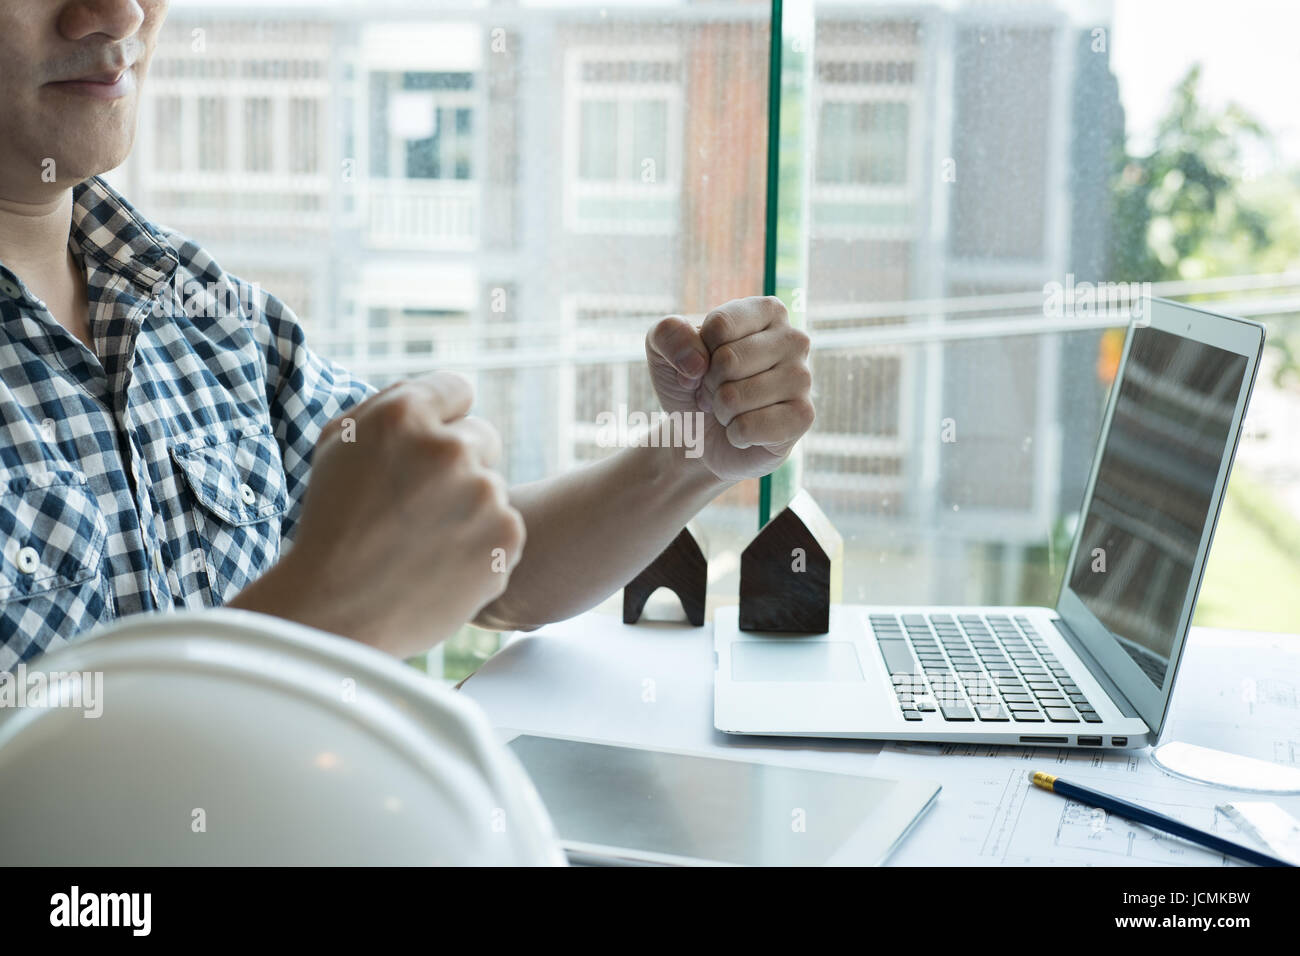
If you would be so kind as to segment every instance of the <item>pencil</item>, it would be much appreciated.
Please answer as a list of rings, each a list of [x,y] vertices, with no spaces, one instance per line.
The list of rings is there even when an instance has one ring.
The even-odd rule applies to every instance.
[[[1119,798],[1107,795],[1043,772],[1030,772],[1030,782],[1038,787],[1104,810],[1134,822],[1166,832],[1207,848],[1259,866],[1286,867],[1294,865],[1283,860],[1238,844],[1197,828],[1165,815]]]

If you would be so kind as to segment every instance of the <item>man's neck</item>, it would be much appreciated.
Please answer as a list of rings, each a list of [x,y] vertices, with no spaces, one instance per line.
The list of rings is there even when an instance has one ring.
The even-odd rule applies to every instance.
[[[52,198],[31,202],[14,201],[0,196],[0,261],[31,286],[36,287],[67,280],[67,250],[72,219],[73,196],[70,188]]]
[[[23,202],[0,197],[0,261],[20,278],[35,296],[43,301],[56,320],[94,350],[87,310],[87,292],[84,275],[76,258],[69,252],[69,239],[72,221],[73,195],[70,188],[54,197],[33,202]]]

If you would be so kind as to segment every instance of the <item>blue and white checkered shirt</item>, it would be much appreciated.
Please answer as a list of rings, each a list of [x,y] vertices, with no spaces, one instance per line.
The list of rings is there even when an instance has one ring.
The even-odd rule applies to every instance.
[[[307,348],[297,317],[278,300],[227,274],[196,244],[150,224],[104,182],[94,178],[76,187],[69,247],[86,269],[94,353],[60,324],[14,273],[0,264],[0,597],[0,670],[8,670],[96,625],[140,611],[220,606],[271,566],[293,534],[307,482],[312,451],[323,426],[373,390]]]

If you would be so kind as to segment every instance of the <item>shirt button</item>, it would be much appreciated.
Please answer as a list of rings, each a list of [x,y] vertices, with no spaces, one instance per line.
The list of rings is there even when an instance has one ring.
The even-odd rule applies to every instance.
[[[32,547],[28,546],[20,549],[17,554],[17,565],[20,571],[25,574],[31,574],[35,572],[39,566],[39,553]]]
[[[12,282],[6,279],[0,278],[0,292],[9,297],[16,299],[21,298],[22,294],[18,286]]]
[[[253,505],[257,500],[255,492],[246,482],[239,486],[239,491],[242,501],[248,505]]]
[[[163,572],[163,559],[161,550],[161,546],[155,548],[153,555],[153,563],[155,571],[161,575]]]

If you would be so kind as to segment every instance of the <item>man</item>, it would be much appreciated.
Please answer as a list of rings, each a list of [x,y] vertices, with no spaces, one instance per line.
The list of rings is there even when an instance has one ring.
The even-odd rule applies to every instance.
[[[681,447],[634,446],[582,470],[507,491],[494,468],[502,448],[492,426],[468,414],[474,397],[466,380],[441,372],[377,392],[311,351],[287,306],[227,274],[194,242],[157,228],[95,176],[122,163],[132,143],[140,92],[166,8],[166,0],[0,0],[0,422],[0,539],[0,668],[8,669],[94,625],[137,612],[224,604],[273,614],[357,639],[402,656],[422,651],[470,620],[494,628],[527,628],[578,613],[621,586],[668,544],[686,520],[731,483],[773,471],[812,423],[807,336],[790,327],[782,304],[771,298],[735,299],[710,313],[698,330],[678,316],[665,317],[646,336],[647,362],[665,411],[705,414],[702,454],[690,458]],[[208,291],[196,307],[164,292],[197,284]]]

